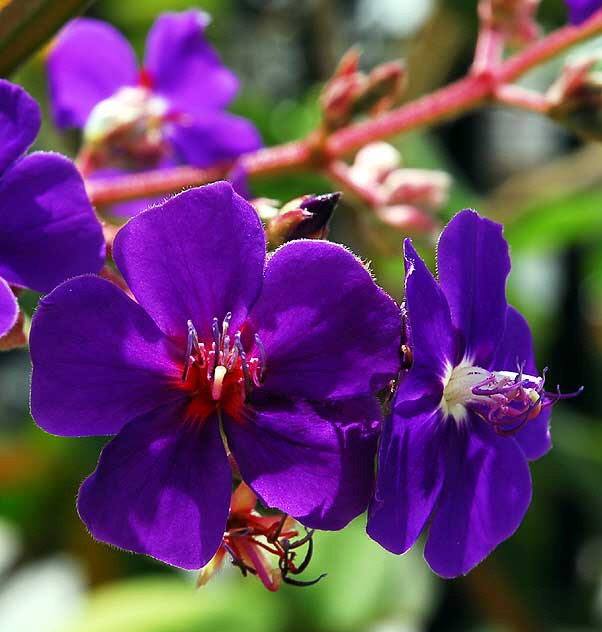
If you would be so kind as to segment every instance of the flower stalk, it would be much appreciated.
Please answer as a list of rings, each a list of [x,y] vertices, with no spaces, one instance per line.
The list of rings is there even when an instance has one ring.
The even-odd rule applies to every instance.
[[[530,70],[582,41],[602,32],[602,13],[598,12],[579,26],[566,26],[531,44],[499,65],[493,74],[489,68],[485,73],[474,73],[432,93],[421,97],[369,120],[346,126],[326,137],[317,139],[314,134],[303,140],[246,153],[238,161],[250,176],[267,175],[293,170],[324,170],[325,166],[376,140],[389,138],[416,128],[451,118],[479,106],[488,101],[508,102],[508,85]],[[126,175],[108,180],[87,181],[87,189],[93,205],[101,205],[153,195],[173,193],[188,187],[205,184],[225,176],[232,167],[232,162],[201,169],[190,167],[175,167],[154,172]],[[543,112],[543,108],[535,107],[533,99],[514,99],[511,105]]]

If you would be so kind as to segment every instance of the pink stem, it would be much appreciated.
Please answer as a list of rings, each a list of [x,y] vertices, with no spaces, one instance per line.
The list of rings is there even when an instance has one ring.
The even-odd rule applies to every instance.
[[[495,94],[495,98],[498,102],[528,110],[542,114],[546,114],[548,110],[549,106],[545,96],[535,91],[512,84],[505,84],[496,89]]]
[[[497,67],[493,76],[488,73],[466,77],[430,94],[370,120],[352,125],[334,132],[322,146],[316,145],[315,137],[246,154],[239,159],[250,175],[271,174],[293,169],[309,169],[320,170],[334,159],[340,158],[374,141],[391,137],[423,125],[430,124],[455,116],[493,98],[502,85],[512,82],[524,73],[574,45],[602,31],[602,12],[598,12],[580,26],[566,26],[535,42]],[[130,199],[176,192],[184,188],[203,184],[226,176],[231,165],[218,165],[204,169],[197,169],[190,167],[178,167],[102,180],[87,180],[86,185],[92,204],[101,205]]]

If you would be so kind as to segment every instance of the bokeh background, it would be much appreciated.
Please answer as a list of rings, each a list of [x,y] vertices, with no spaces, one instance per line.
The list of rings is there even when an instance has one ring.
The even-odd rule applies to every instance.
[[[554,450],[532,466],[534,499],[519,532],[465,578],[445,582],[432,574],[422,558],[422,543],[402,558],[387,553],[365,536],[363,517],[341,532],[315,535],[316,552],[310,571],[329,574],[319,586],[302,589],[285,586],[273,595],[252,578],[243,580],[236,568],[227,568],[209,585],[196,592],[194,575],[94,542],[76,515],[75,500],[79,484],[94,467],[103,440],[52,438],[34,425],[28,413],[29,358],[24,350],[0,355],[0,631],[5,632],[185,632],[358,631],[363,632],[551,630],[583,632],[602,629],[602,237],[602,145],[582,141],[538,115],[492,107],[395,140],[407,166],[446,169],[454,178],[450,201],[441,216],[442,223],[456,211],[469,206],[505,223],[514,265],[509,286],[510,299],[532,322],[539,366],[550,366],[549,378],[569,392],[584,384],[582,397],[558,405],[553,416]],[[142,51],[147,30],[158,12],[199,6],[213,14],[209,37],[243,82],[233,110],[255,121],[268,145],[305,136],[318,121],[317,94],[343,52],[357,42],[363,50],[365,68],[393,58],[406,57],[411,75],[407,99],[461,76],[469,67],[477,29],[475,0],[216,0],[193,3],[180,0],[97,0],[87,14],[112,22]],[[365,208],[346,200],[337,211],[330,239],[346,243],[371,262],[379,282],[398,300],[402,290],[401,235],[379,224]],[[252,181],[254,193],[286,201],[302,193],[332,191],[333,185],[317,175],[296,174]],[[47,106],[42,52],[11,77]],[[57,134],[47,116],[35,148],[58,150],[73,156],[78,138]],[[543,0],[539,19],[546,30],[563,24],[567,18],[562,0]],[[557,59],[524,78],[525,84],[545,89],[554,79],[563,60]],[[423,238],[420,248],[432,260],[433,242]],[[37,297],[28,293],[22,300],[31,309]],[[602,39],[587,45],[602,48]]]

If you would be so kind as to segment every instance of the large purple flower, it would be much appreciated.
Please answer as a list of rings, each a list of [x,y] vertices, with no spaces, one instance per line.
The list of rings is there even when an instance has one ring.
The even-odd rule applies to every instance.
[[[597,11],[602,9],[602,0],[565,0],[569,10],[569,17],[572,24],[578,25],[585,21]]]
[[[294,241],[280,248],[265,265],[265,237],[256,211],[226,183],[222,182],[185,192],[138,215],[122,228],[114,241],[114,257],[138,304],[107,280],[85,276],[63,284],[42,301],[33,319],[31,338],[33,367],[31,403],[34,419],[48,432],[70,436],[118,434],[104,449],[95,472],[82,484],[78,511],[95,538],[186,568],[199,568],[211,559],[221,541],[227,519],[232,477],[227,454],[231,454],[243,478],[267,506],[276,507],[314,528],[339,529],[366,508],[373,485],[373,462],[381,411],[373,394],[387,384],[399,368],[400,310],[377,286],[361,263],[343,247],[322,241]]]
[[[410,243],[405,242],[406,294],[412,365],[395,394],[391,416],[386,420],[380,445],[376,492],[369,511],[368,534],[385,548],[399,554],[409,549],[430,520],[425,556],[432,569],[446,578],[466,573],[517,529],[531,500],[531,482],[527,460],[539,458],[550,449],[549,405],[560,396],[543,392],[543,378],[537,376],[529,327],[521,315],[506,303],[505,284],[510,268],[508,248],[499,225],[466,210],[454,217],[441,236],[438,247],[439,283],[435,280]]]
[[[126,39],[110,25],[94,19],[80,18],[69,23],[58,36],[49,54],[48,65],[52,111],[58,127],[83,127],[85,140],[89,146],[105,142],[113,152],[112,161],[132,160],[135,167],[176,161],[201,167],[232,159],[261,145],[259,136],[252,123],[223,111],[238,90],[238,81],[234,74],[222,65],[216,53],[203,36],[209,20],[208,15],[195,9],[180,13],[166,12],[158,18],[149,32],[143,68],[138,70],[135,55]]]
[[[15,298],[7,284],[30,288],[42,292],[48,292],[67,278],[86,272],[98,272],[103,264],[105,246],[101,227],[88,200],[81,177],[75,167],[68,159],[55,153],[35,152],[23,158],[24,153],[36,137],[40,126],[40,111],[36,102],[19,86],[0,79],[0,335],[4,335],[15,323],[18,309]]]

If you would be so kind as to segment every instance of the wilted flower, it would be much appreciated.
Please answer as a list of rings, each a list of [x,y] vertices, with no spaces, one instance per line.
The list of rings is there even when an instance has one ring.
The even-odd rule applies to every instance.
[[[597,11],[602,9],[602,0],[565,0],[567,6],[569,11],[569,17],[572,24],[578,25],[585,21]]]
[[[299,580],[292,576],[303,572],[311,560],[313,548],[312,532],[307,530],[305,535],[299,539],[299,525],[289,516],[281,514],[265,516],[256,512],[257,497],[245,483],[241,482],[233,493],[230,505],[230,511],[222,543],[211,561],[202,570],[197,584],[205,585],[221,567],[228,554],[233,564],[239,568],[244,576],[248,574],[256,575],[268,590],[277,591],[283,580],[289,584],[305,586],[317,583],[324,575],[310,581]],[[299,564],[296,560],[298,549],[307,546],[304,558]],[[278,564],[275,569],[272,564],[272,558],[277,558]]]
[[[16,322],[18,311],[16,300],[8,284],[48,292],[65,279],[86,272],[99,272],[104,262],[105,246],[101,227],[88,200],[81,177],[75,167],[67,158],[55,153],[38,152],[22,157],[37,135],[40,125],[40,110],[36,103],[21,87],[0,79],[0,335],[4,335]]]
[[[31,348],[33,367],[31,403],[34,418],[48,432],[70,436],[118,434],[104,449],[96,471],[82,484],[78,511],[94,537],[184,568],[201,568],[216,554],[226,529],[232,481],[230,452],[243,478],[266,507],[276,507],[309,527],[338,530],[366,508],[373,484],[373,460],[381,410],[374,396],[398,372],[401,319],[398,307],[373,281],[368,271],[344,247],[320,240],[299,240],[283,245],[266,263],[265,237],[256,210],[223,182],[187,191],[135,217],[119,231],[114,242],[113,257],[138,304],[114,285],[100,278],[83,277],[65,283],[42,301],[32,323]]]
[[[396,392],[390,417],[386,420],[380,444],[376,492],[369,511],[368,534],[385,548],[399,554],[409,549],[430,521],[425,557],[432,569],[445,578],[465,574],[517,529],[531,500],[531,482],[527,460],[539,458],[550,449],[549,422],[550,406],[562,396],[544,392],[544,378],[537,375],[529,327],[521,315],[506,303],[505,284],[510,265],[507,245],[501,234],[501,226],[478,216],[474,211],[464,211],[455,216],[441,236],[438,247],[439,283],[435,280],[409,241],[405,242],[406,298],[412,365]]]

